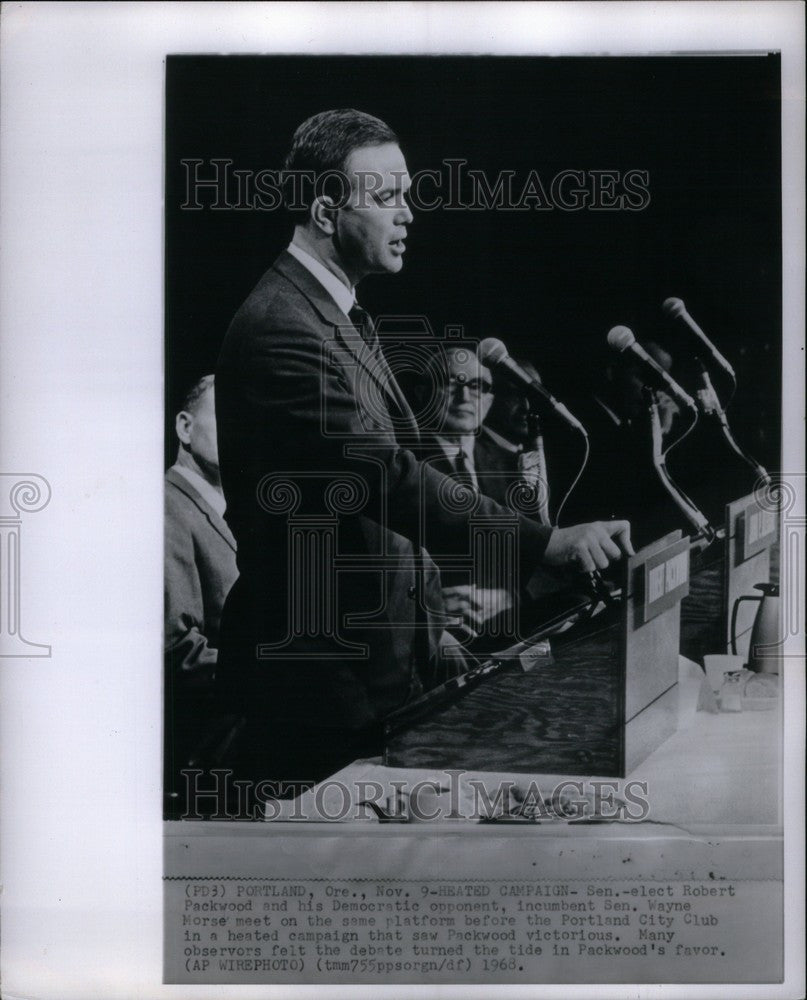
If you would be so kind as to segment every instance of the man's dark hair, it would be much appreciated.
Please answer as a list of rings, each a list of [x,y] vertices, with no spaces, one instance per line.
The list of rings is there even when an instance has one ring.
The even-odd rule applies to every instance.
[[[193,414],[196,410],[200,401],[209,388],[213,387],[214,383],[214,374],[209,374],[204,376],[191,386],[184,398],[179,412],[185,412]]]
[[[399,142],[396,134],[381,120],[369,114],[353,109],[338,109],[321,112],[307,119],[295,130],[291,147],[284,164],[283,181],[284,203],[286,208],[298,222],[306,215],[316,195],[328,195],[338,203],[343,202],[349,192],[344,181],[340,181],[338,174],[346,177],[347,160],[354,150],[362,148]]]

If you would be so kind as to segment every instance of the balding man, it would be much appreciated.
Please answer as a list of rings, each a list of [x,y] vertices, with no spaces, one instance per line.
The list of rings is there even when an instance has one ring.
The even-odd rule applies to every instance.
[[[181,807],[185,790],[182,768],[214,766],[233,732],[236,720],[222,710],[213,690],[218,657],[219,627],[224,601],[237,576],[235,540],[224,519],[225,502],[219,476],[213,375],[207,375],[194,384],[187,394],[175,419],[178,448],[176,460],[165,476],[165,568],[164,572],[165,628],[164,638],[166,718],[165,767],[169,811],[173,814]]]

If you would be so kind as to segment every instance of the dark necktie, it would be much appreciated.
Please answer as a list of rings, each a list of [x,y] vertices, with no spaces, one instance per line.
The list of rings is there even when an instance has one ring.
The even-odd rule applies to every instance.
[[[478,488],[476,484],[471,466],[468,457],[462,448],[457,453],[454,461],[456,477],[461,483],[476,492]]]
[[[348,317],[359,332],[369,351],[369,367],[374,368],[394,403],[394,415],[399,422],[398,429],[405,430],[411,437],[418,438],[418,428],[411,410],[383,354],[376,329],[370,315],[356,301],[348,313]]]
[[[348,314],[349,317],[354,326],[358,329],[362,338],[374,354],[380,349],[378,338],[374,325],[370,316],[359,304],[355,302]]]

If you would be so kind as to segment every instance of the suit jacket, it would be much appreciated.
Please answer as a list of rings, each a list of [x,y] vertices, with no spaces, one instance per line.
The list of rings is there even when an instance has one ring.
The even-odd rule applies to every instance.
[[[426,465],[443,475],[462,482],[452,461],[446,454],[437,438],[430,434],[423,434],[415,450],[416,456]],[[485,586],[487,582],[473,576],[470,568],[458,569],[450,565],[441,565],[438,556],[438,562],[442,587],[464,586],[474,582],[481,586]],[[505,488],[501,485],[496,496],[489,492],[490,485],[499,486],[491,476],[493,482],[484,481],[476,462],[479,437],[474,440],[474,464],[477,482],[480,492],[496,500],[500,505],[504,503]],[[443,552],[439,530],[427,525],[425,542],[429,545],[433,544]]]
[[[215,745],[225,739],[236,721],[224,713],[214,691],[214,679],[217,661],[220,619],[226,597],[237,576],[235,541],[227,525],[193,486],[177,471],[169,468],[165,478],[165,557],[164,580],[165,612],[165,738],[166,792],[181,792],[183,785],[179,769],[204,760],[212,764]]]
[[[454,465],[446,454],[440,443],[434,436],[425,433],[420,436],[420,440],[414,450],[418,459],[445,476],[457,478]]]
[[[507,450],[499,445],[490,437],[482,431],[475,440],[474,453],[474,462],[481,491],[504,505],[508,487],[520,478],[518,454]]]
[[[508,505],[508,488],[521,479],[518,452],[505,449],[483,431],[474,437],[473,460],[476,477],[480,492],[501,505]],[[451,461],[446,455],[437,439],[431,436],[423,436],[417,454],[433,468],[448,476],[455,476],[455,469]]]
[[[480,492],[503,506],[510,506],[509,487],[521,480],[518,452],[509,450],[501,446],[489,435],[483,431],[474,438],[473,460],[476,477]],[[521,600],[533,600],[546,593],[553,593],[565,585],[566,575],[547,567],[532,567],[529,575],[523,578]],[[454,466],[441,447],[436,438],[424,436],[418,451],[419,456],[432,467],[446,475],[456,477]],[[455,586],[469,583],[469,573],[441,571],[443,586]],[[487,586],[491,581],[477,578],[476,583],[480,586]]]
[[[237,576],[235,539],[225,521],[181,474],[171,468],[165,476],[165,647],[177,669],[200,684],[214,673],[217,657],[220,619],[225,599]]]
[[[419,566],[423,521],[437,527],[444,542],[461,552],[468,543],[467,516],[447,505],[439,490],[445,478],[420,464],[405,444],[418,433],[412,415],[384,361],[372,355],[358,332],[313,275],[285,251],[259,282],[233,319],[223,344],[216,375],[216,400],[220,463],[229,524],[237,541],[240,576],[228,599],[222,624],[220,677],[226,696],[243,704],[251,720],[246,764],[261,777],[321,777],[363,752],[380,752],[382,718],[423,690],[418,671],[439,628],[430,627],[423,597],[436,577]],[[290,534],[305,533],[305,516],[314,524],[330,523],[335,536],[331,547],[342,567],[325,582],[309,535],[306,559],[290,546]],[[521,554],[533,564],[542,556],[550,532],[527,525]],[[322,606],[314,609],[312,593],[320,586]],[[304,607],[315,613],[300,621]],[[321,623],[335,611],[330,628]]]

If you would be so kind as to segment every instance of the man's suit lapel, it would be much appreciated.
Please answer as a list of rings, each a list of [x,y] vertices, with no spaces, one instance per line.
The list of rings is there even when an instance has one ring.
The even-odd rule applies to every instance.
[[[483,427],[475,443],[474,453],[477,476],[482,492],[491,497],[501,504],[505,504],[508,484],[516,478],[518,469],[518,460],[516,455],[498,446],[485,432]]]
[[[342,312],[333,299],[311,273],[290,254],[284,251],[275,263],[275,268],[295,286],[309,301],[325,324],[333,327],[335,337],[351,354],[361,368],[369,374],[391,403],[392,413],[400,417],[406,425],[407,434],[417,439],[418,428],[412,411],[381,351],[373,352],[348,316]]]
[[[363,342],[359,333],[352,325],[350,320],[339,308],[334,300],[315,277],[294,257],[288,251],[283,251],[273,265],[276,270],[292,283],[317,311],[323,323],[340,328],[349,326],[355,336],[353,341],[357,349]]]
[[[200,493],[179,473],[171,467],[166,474],[168,481],[190,499],[199,510],[206,518],[212,527],[232,549],[236,552],[236,543],[227,525],[223,520],[204,499]]]
[[[437,471],[449,477],[456,478],[456,470],[452,462],[445,453],[437,439],[429,435],[422,438],[420,447],[418,453],[421,459]]]

